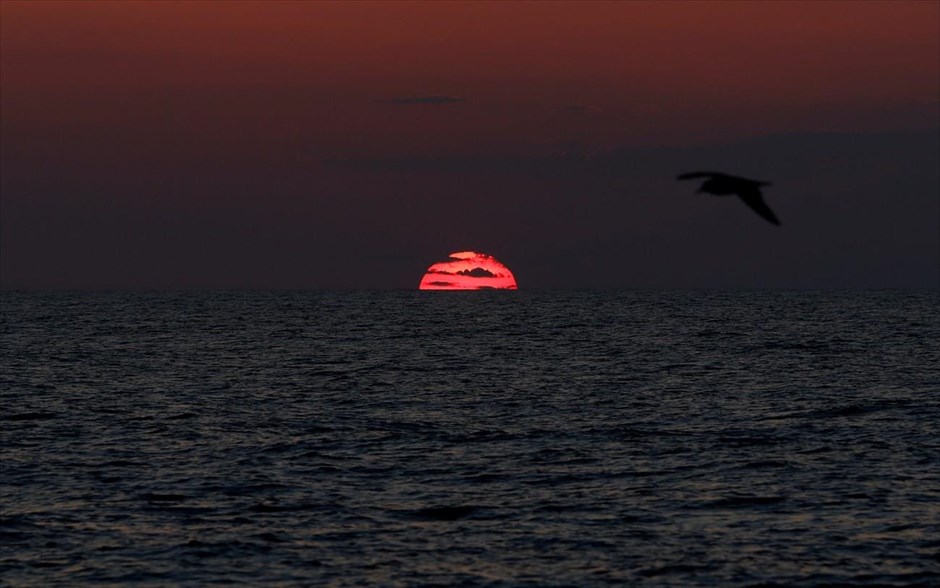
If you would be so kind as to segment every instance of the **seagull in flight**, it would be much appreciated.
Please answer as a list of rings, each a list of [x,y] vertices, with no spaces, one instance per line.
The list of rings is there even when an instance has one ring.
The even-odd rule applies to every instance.
[[[763,218],[774,225],[780,225],[780,221],[763,200],[760,187],[771,185],[770,182],[758,181],[717,172],[708,172],[701,171],[681,174],[676,179],[681,180],[707,178],[696,193],[706,193],[718,196],[736,195],[742,199],[746,205]]]

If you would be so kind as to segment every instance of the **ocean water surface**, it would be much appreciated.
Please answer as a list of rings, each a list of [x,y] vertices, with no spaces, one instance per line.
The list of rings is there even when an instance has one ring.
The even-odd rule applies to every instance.
[[[2,293],[0,582],[15,585],[139,584],[584,586],[612,584],[693,586],[852,585],[940,585],[940,299],[937,292],[517,292]]]

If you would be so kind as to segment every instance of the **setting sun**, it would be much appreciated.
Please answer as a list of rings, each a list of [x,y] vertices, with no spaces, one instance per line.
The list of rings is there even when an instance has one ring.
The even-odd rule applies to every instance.
[[[448,261],[436,263],[430,266],[423,277],[419,285],[419,290],[448,290],[517,289],[517,285],[514,275],[507,267],[490,255],[469,251],[451,253]]]

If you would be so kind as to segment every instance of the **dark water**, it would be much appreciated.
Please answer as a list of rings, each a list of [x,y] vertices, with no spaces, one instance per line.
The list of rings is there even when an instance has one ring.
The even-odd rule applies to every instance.
[[[137,584],[530,585],[650,584],[743,586],[784,584],[937,585],[940,580],[940,305],[937,293],[657,292],[481,293],[360,292],[356,293],[2,294],[2,516],[0,520],[0,577],[11,585]]]

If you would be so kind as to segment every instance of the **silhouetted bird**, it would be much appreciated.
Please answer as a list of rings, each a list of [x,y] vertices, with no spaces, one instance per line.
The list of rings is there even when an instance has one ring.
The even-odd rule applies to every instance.
[[[716,172],[692,172],[679,175],[676,179],[683,180],[701,178],[708,178],[697,191],[697,193],[707,193],[719,196],[737,195],[753,210],[763,218],[775,225],[780,225],[780,222],[772,211],[763,200],[760,187],[772,185],[768,182],[758,181]]]

